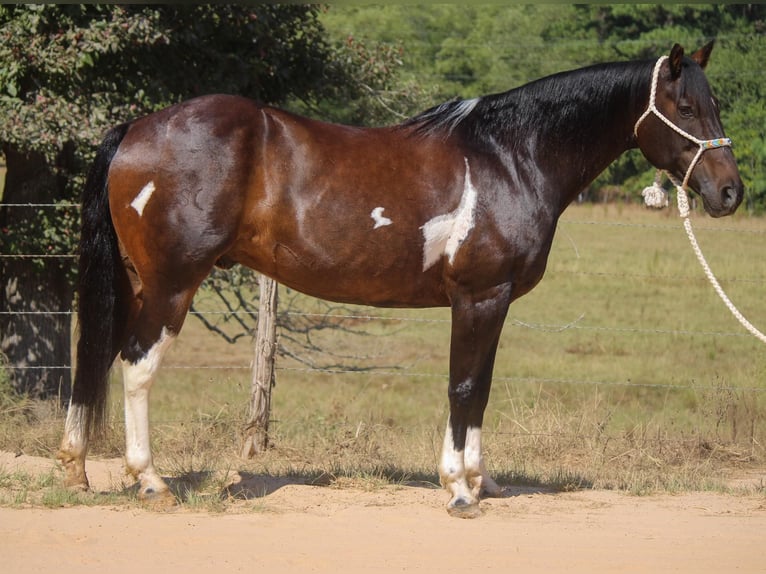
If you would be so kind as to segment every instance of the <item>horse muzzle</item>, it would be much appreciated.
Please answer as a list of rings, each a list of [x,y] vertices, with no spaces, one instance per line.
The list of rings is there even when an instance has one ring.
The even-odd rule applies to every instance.
[[[744,195],[744,187],[742,181],[737,178],[718,186],[712,191],[701,191],[697,193],[702,199],[705,210],[711,217],[717,218],[733,214],[741,203]]]

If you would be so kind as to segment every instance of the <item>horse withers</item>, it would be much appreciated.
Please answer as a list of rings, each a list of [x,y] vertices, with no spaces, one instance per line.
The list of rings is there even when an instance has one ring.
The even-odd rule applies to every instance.
[[[703,71],[712,50],[712,43],[686,57],[678,44],[661,59],[602,64],[550,76],[504,93],[445,103],[395,126],[371,129],[323,123],[235,96],[213,95],[190,100],[111,129],[100,148],[83,192],[78,291],[79,337],[74,387],[59,456],[68,486],[88,488],[84,461],[90,436],[103,425],[108,371],[119,355],[124,378],[127,469],[138,479],[141,499],[173,502],[172,494],[154,467],[150,445],[147,399],[162,357],[179,332],[198,286],[216,265],[244,264],[308,295],[340,302],[395,307],[450,306],[452,319],[448,393],[450,409],[439,466],[440,481],[449,494],[448,512],[461,518],[479,515],[479,496],[503,493],[484,468],[481,445],[482,420],[489,396],[496,348],[510,303],[533,288],[542,279],[558,218],[579,193],[624,151],[638,147],[654,166],[681,180],[701,196],[706,212],[715,217],[732,214],[742,200],[743,186],[719,119],[718,108]],[[715,139],[723,144],[700,148]]]

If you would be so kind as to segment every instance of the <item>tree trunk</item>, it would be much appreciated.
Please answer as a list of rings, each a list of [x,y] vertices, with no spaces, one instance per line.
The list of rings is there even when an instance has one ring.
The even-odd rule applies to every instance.
[[[249,414],[245,431],[245,436],[242,453],[242,458],[251,458],[268,449],[268,432],[271,407],[271,392],[275,382],[274,367],[277,348],[276,337],[277,308],[278,300],[278,284],[270,278],[261,275],[260,282],[260,296],[258,320],[255,341],[255,351],[251,387],[251,396]]]
[[[38,398],[59,397],[63,404],[71,395],[70,356],[72,290],[69,273],[74,260],[66,258],[36,259],[25,257],[0,257],[0,352],[5,356],[13,386],[19,392]],[[43,156],[33,153],[21,153],[7,146],[3,151],[6,159],[7,171],[0,209],[0,243],[4,256],[11,254],[11,246],[7,240],[15,231],[42,236],[44,225],[41,214],[54,221],[56,215],[50,207],[14,207],[3,204],[51,203],[62,195],[64,184],[48,165]],[[41,247],[33,248],[36,254],[41,253]]]

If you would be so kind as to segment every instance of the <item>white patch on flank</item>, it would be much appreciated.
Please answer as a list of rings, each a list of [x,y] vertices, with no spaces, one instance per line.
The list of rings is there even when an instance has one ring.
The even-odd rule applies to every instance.
[[[464,189],[461,201],[458,207],[450,213],[435,217],[422,226],[424,241],[423,272],[435,264],[444,255],[448,256],[449,263],[453,263],[455,255],[461,243],[465,240],[475,223],[475,208],[477,200],[477,192],[471,181],[470,170],[467,159],[464,158],[466,167]]]
[[[155,186],[153,181],[151,181],[145,185],[139,193],[130,204],[133,209],[141,216],[146,205],[155,190]]]
[[[149,350],[145,356],[136,363],[122,361],[125,401],[126,451],[126,462],[131,471],[139,473],[152,468],[152,459],[150,445],[148,411],[149,413],[149,394],[155,374],[166,351],[175,338],[167,329],[163,328],[160,338]]]
[[[377,207],[373,209],[370,215],[375,223],[373,229],[377,229],[377,228],[390,225],[393,223],[392,220],[382,215],[385,208],[383,207]]]

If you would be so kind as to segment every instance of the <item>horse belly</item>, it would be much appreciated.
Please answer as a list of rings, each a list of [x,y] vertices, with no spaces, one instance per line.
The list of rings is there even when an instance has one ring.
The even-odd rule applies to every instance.
[[[449,304],[438,270],[432,269],[424,272],[422,268],[422,255],[396,242],[371,243],[355,239],[348,233],[344,243],[317,241],[292,237],[260,237],[251,239],[245,249],[238,245],[227,256],[273,278],[284,285],[314,297],[338,302],[391,307],[421,307],[444,306]]]

